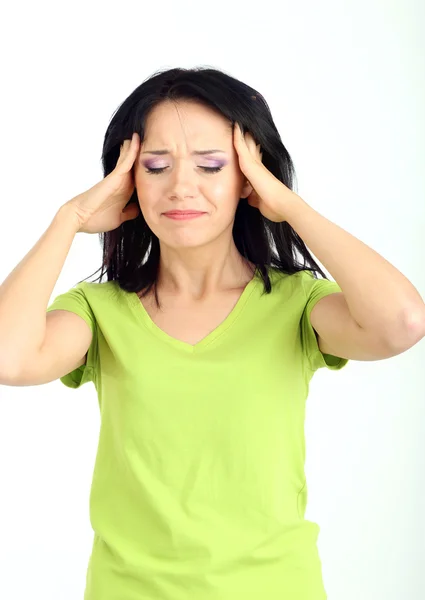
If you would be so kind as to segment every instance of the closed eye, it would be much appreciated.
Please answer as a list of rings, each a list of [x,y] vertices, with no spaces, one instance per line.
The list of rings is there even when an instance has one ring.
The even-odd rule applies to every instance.
[[[205,170],[208,173],[216,173],[222,170],[223,168],[222,166],[218,167],[209,167],[201,166],[200,168]],[[150,168],[148,166],[146,172],[150,174],[159,174],[163,172],[168,167],[158,168]]]

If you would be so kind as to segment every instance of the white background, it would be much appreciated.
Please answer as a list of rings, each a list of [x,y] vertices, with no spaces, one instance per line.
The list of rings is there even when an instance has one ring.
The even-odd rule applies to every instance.
[[[217,67],[249,84],[265,96],[283,140],[295,163],[299,195],[317,210],[374,248],[406,275],[425,298],[424,240],[425,214],[425,83],[425,4],[420,0],[386,0],[267,2],[157,2],[11,3],[3,10],[0,40],[2,91],[0,98],[1,155],[0,280],[4,280],[46,230],[59,206],[102,178],[100,158],[104,133],[114,110],[141,82],[159,68],[206,66]],[[425,596],[423,569],[425,554],[425,409],[424,376],[425,340],[399,356],[379,362],[351,362],[341,373],[321,369],[312,380],[306,422],[309,499],[306,517],[320,524],[319,548],[328,600],[422,600]],[[99,412],[93,383],[72,391],[57,381],[42,386],[13,388],[0,385],[0,599],[82,600],[92,539],[88,502],[99,428]],[[98,235],[77,234],[51,298],[67,290],[101,266],[101,251]]]

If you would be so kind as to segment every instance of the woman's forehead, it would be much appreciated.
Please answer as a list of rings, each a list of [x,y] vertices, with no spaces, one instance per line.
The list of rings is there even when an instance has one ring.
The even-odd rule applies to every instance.
[[[209,108],[192,102],[184,103],[173,103],[167,102],[157,106],[147,118],[146,123],[144,141],[166,148],[173,141],[178,143],[186,141],[189,145],[202,146],[210,144],[204,148],[192,148],[196,150],[215,148],[216,143],[231,138],[231,124],[225,117]]]

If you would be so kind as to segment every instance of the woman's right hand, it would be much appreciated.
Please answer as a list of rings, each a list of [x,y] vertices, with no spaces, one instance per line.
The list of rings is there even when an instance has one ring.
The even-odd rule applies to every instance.
[[[113,171],[91,188],[66,203],[72,206],[78,220],[79,227],[78,232],[93,233],[107,232],[118,228],[123,222],[136,218],[140,213],[139,203],[132,203],[125,207],[135,190],[134,177],[132,168],[138,153],[140,142],[138,133],[133,133],[132,140],[124,140],[120,150],[120,155]]]

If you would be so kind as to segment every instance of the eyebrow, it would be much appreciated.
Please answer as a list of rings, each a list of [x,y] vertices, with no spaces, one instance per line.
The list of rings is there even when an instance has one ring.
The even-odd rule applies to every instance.
[[[207,150],[203,150],[195,151],[190,154],[194,155],[204,155],[216,153],[226,153],[222,150],[216,149],[211,149]],[[171,151],[167,149],[163,149],[159,150],[155,150],[147,151],[142,152],[142,154],[146,154],[161,155],[171,154]]]

